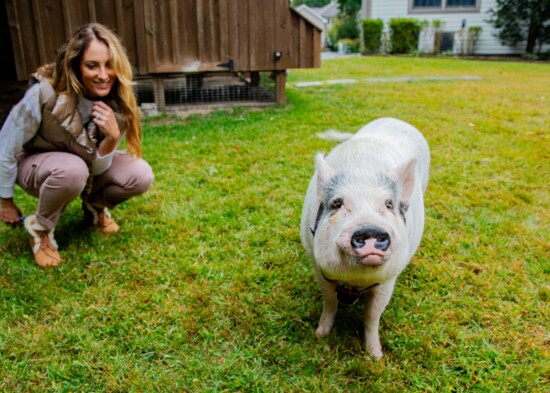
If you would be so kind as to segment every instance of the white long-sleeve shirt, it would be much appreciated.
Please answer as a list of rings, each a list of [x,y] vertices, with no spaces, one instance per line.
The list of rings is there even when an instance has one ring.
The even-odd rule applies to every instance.
[[[12,108],[0,131],[0,198],[9,198],[13,197],[17,174],[17,156],[23,152],[23,145],[34,137],[39,130],[42,120],[41,106],[39,99],[40,87],[38,83],[28,89],[22,100]],[[92,168],[92,175],[96,176],[106,171],[111,165],[114,154],[114,151],[104,156],[100,156],[98,150]],[[94,102],[83,98],[79,98],[78,109],[84,125],[92,118],[92,109]]]

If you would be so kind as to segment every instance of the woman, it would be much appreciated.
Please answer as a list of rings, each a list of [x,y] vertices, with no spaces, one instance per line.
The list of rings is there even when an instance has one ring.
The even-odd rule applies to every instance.
[[[31,236],[31,244],[36,264],[42,268],[55,267],[62,261],[54,236],[54,230],[60,215],[69,203],[80,195],[86,221],[104,233],[118,232],[119,227],[106,209],[112,209],[125,200],[148,191],[153,179],[152,168],[141,158],[141,131],[137,106],[132,86],[132,69],[125,50],[117,36],[105,26],[95,23],[81,26],[60,50],[55,63],[41,67],[33,77],[34,84],[29,88],[24,97],[11,111],[0,132],[0,220],[12,226],[21,225],[23,218],[13,199],[15,183],[28,193],[38,198],[37,212],[24,219],[24,226]],[[125,134],[129,153],[115,150]]]

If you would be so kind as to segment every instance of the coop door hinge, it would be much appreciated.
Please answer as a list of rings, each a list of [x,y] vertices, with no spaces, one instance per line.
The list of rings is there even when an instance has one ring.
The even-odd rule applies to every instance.
[[[233,71],[234,67],[234,61],[233,59],[229,59],[227,63],[221,63],[216,65],[219,67],[221,67],[226,68],[231,71]]]

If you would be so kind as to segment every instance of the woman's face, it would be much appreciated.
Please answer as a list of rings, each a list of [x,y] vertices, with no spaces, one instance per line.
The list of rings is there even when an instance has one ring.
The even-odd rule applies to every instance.
[[[84,95],[88,98],[98,98],[107,96],[110,92],[116,80],[116,72],[112,67],[109,49],[105,43],[99,40],[95,39],[89,43],[83,54],[80,65],[81,82],[85,88]]]

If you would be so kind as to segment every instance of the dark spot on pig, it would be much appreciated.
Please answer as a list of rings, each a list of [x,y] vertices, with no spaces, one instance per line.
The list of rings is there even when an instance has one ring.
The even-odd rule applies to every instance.
[[[399,212],[405,224],[406,224],[406,222],[405,213],[408,211],[409,205],[410,204],[401,202],[399,204]]]
[[[314,228],[310,228],[310,231],[314,237],[318,227],[318,226],[324,211],[323,203],[321,203],[318,210],[315,221]]]
[[[341,173],[333,176],[327,181],[324,187],[324,200],[329,201],[335,197],[337,192],[342,186],[345,182],[345,175]]]
[[[380,186],[388,190],[390,194],[392,200],[396,200],[397,198],[397,193],[398,189],[397,182],[385,174],[378,174],[377,177],[377,181]]]

